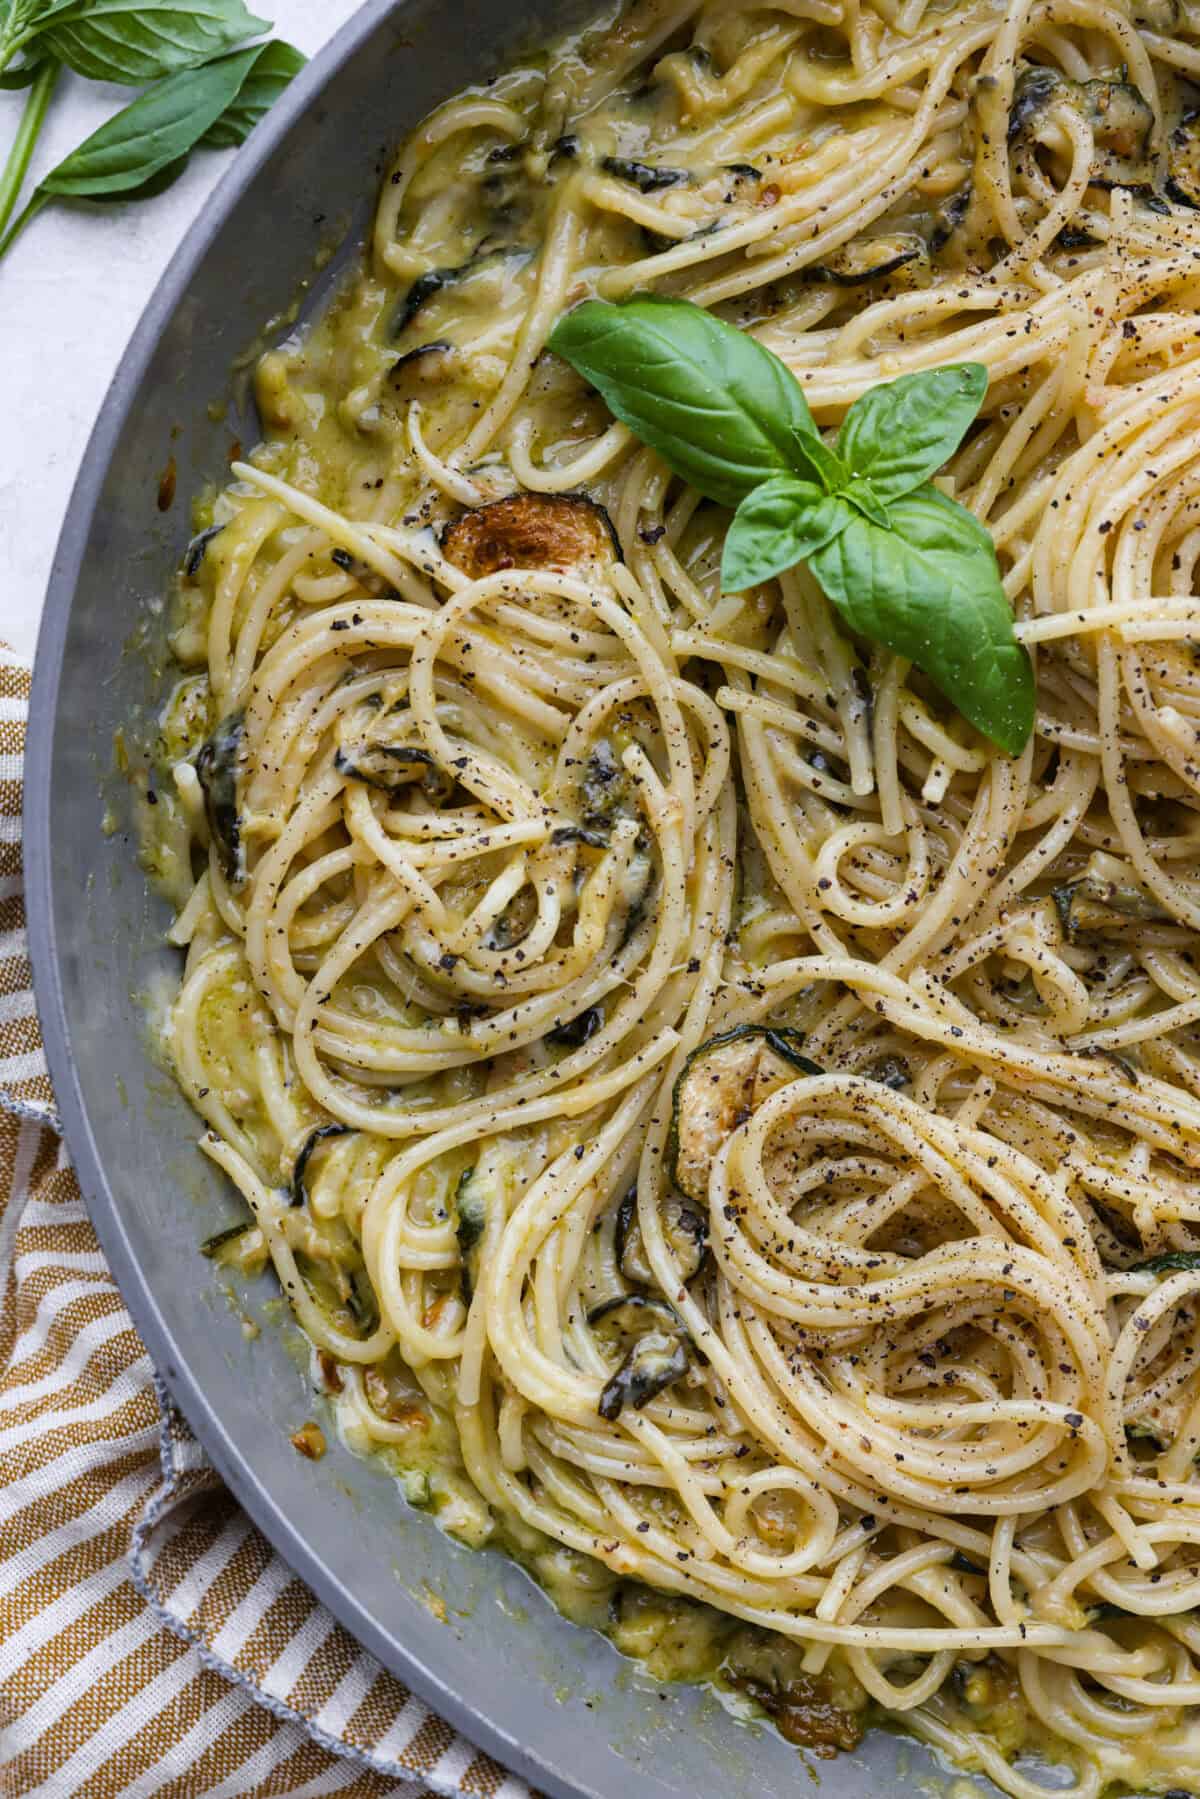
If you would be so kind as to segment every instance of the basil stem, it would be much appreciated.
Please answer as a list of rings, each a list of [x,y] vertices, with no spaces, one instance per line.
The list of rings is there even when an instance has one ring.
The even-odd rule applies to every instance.
[[[41,131],[53,92],[61,73],[61,65],[51,59],[41,64],[29,90],[18,131],[0,177],[0,256],[7,244],[4,234],[12,214],[36,143]]]

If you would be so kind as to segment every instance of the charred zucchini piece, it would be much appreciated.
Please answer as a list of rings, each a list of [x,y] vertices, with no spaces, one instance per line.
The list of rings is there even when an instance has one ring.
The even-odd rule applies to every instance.
[[[472,1166],[463,1172],[456,1186],[453,1219],[462,1259],[461,1285],[464,1302],[470,1304],[478,1281],[480,1244],[487,1224],[489,1195],[488,1184]]]
[[[415,279],[397,305],[388,328],[388,335],[393,340],[399,338],[429,301],[448,287],[460,285],[479,275],[495,269],[503,262],[516,259],[527,260],[531,252],[515,245],[501,248],[479,249],[460,265],[430,269]]]
[[[886,1055],[866,1067],[863,1071],[866,1077],[894,1091],[899,1091],[911,1084],[911,1071],[906,1060],[898,1055]]]
[[[454,344],[446,340],[435,340],[419,346],[401,356],[389,369],[387,377],[389,387],[403,397],[412,395],[424,388],[452,380],[463,360],[462,354]]]
[[[1079,879],[1055,889],[1052,895],[1063,933],[1069,942],[1074,942],[1079,933],[1088,931],[1127,932],[1131,920],[1145,922],[1169,922],[1169,916],[1154,899],[1137,886],[1106,878],[1099,873],[1089,872]]]
[[[379,1320],[379,1310],[369,1278],[364,1269],[353,1272],[348,1278],[345,1302],[347,1309],[357,1325],[367,1334],[373,1331]]]
[[[290,1204],[294,1207],[307,1204],[310,1197],[306,1179],[308,1166],[314,1152],[323,1141],[337,1137],[354,1134],[353,1127],[340,1123],[333,1122],[316,1127],[308,1134],[295,1161],[290,1184]]]
[[[801,1674],[783,1683],[764,1680],[752,1674],[726,1672],[727,1683],[745,1695],[768,1717],[787,1742],[806,1748],[816,1757],[827,1760],[857,1747],[862,1737],[862,1728],[855,1716],[833,1702],[828,1681],[824,1677]]]
[[[723,165],[724,170],[738,178],[757,182],[763,180],[762,171],[754,165],[742,161]]]
[[[922,236],[912,232],[897,232],[847,245],[833,252],[825,262],[812,265],[803,271],[804,277],[811,282],[830,282],[840,286],[853,286],[887,278],[909,264],[928,256],[928,247]]]
[[[237,885],[244,876],[238,805],[238,780],[243,747],[244,713],[239,709],[221,721],[198,751],[195,762],[196,772],[203,794],[206,819],[225,877]]]
[[[1200,208],[1200,112],[1194,111],[1187,113],[1168,139],[1168,175],[1164,190],[1170,198],[1190,208]]]
[[[682,1195],[672,1193],[663,1201],[661,1209],[663,1234],[679,1263],[683,1282],[689,1282],[701,1271],[708,1254],[708,1223],[706,1217]],[[641,1285],[653,1285],[656,1280],[647,1260],[638,1216],[637,1189],[634,1185],[625,1195],[618,1209],[614,1241],[619,1268],[627,1279]]]
[[[935,254],[944,248],[965,221],[972,199],[972,183],[967,181],[944,200],[934,213],[928,244],[931,253]]]
[[[548,1039],[554,1043],[570,1047],[577,1047],[587,1042],[601,1027],[604,1021],[603,1010],[593,1005],[574,1017],[551,1029],[547,1034]]]
[[[598,1408],[601,1416],[612,1422],[627,1404],[638,1410],[686,1373],[689,1365],[688,1338],[675,1312],[662,1300],[631,1294],[604,1302],[589,1313],[588,1322],[603,1345],[625,1351],[624,1358],[602,1391]]]
[[[221,523],[209,527],[192,538],[187,547],[184,558],[183,567],[185,576],[190,580],[197,574],[203,561],[209,544],[225,527]]]
[[[1059,233],[1055,241],[1058,248],[1068,251],[1072,251],[1098,247],[1102,240],[1086,228],[1078,225],[1064,227]]]
[[[411,784],[415,775],[419,775],[420,784],[427,797],[438,803],[445,803],[450,797],[456,784],[453,776],[441,767],[431,753],[417,746],[372,742],[335,751],[335,768],[350,778],[394,796]]]
[[[1096,186],[1143,188],[1152,193],[1154,171],[1150,150],[1155,114],[1139,90],[1126,81],[1100,79],[1077,83],[1047,68],[1029,67],[1018,78],[1009,117],[1008,136],[1010,143],[1026,135],[1035,136],[1039,118],[1052,104],[1068,104],[1092,126],[1096,146],[1090,181]]]
[[[1025,135],[1031,125],[1045,110],[1054,98],[1061,95],[1066,79],[1053,69],[1035,65],[1024,68],[1016,81],[1007,124],[1007,139],[1010,145]]]
[[[551,833],[550,842],[552,846],[557,847],[574,843],[580,843],[595,848],[607,848],[609,840],[607,830],[583,826],[569,825],[555,828]]]
[[[676,1187],[698,1206],[707,1207],[709,1178],[713,1162],[722,1144],[772,1092],[802,1075],[817,1076],[824,1071],[802,1052],[803,1037],[792,1029],[746,1025],[716,1035],[693,1051],[675,1083],[668,1162]]]
[[[521,494],[488,503],[467,512],[443,531],[442,546],[445,557],[474,580],[504,569],[519,568],[568,570],[605,567],[620,559],[619,545],[608,511],[584,494],[547,495]]]
[[[634,186],[644,195],[668,188],[689,183],[691,178],[687,171],[676,168],[650,165],[640,161],[606,155],[601,161],[600,166],[603,172]]]
[[[265,1265],[268,1253],[265,1238],[257,1223],[252,1220],[228,1227],[207,1238],[200,1246],[201,1254],[221,1266],[238,1268],[247,1273],[258,1273]]]

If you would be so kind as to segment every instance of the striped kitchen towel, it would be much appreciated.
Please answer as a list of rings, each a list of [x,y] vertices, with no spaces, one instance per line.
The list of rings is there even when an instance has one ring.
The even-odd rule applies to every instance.
[[[58,1134],[25,953],[20,820],[28,671],[0,648],[0,1617],[0,1795],[38,1795],[40,1799],[251,1799],[255,1796],[390,1795],[472,1794],[531,1799],[531,1790],[457,1735],[356,1644],[313,1597],[235,1504],[161,1388],[104,1260]]]

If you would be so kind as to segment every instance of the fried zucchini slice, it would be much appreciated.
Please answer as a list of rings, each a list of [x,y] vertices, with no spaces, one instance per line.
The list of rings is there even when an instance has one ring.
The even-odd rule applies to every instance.
[[[601,1304],[588,1313],[588,1322],[602,1345],[625,1351],[624,1358],[601,1392],[598,1408],[601,1416],[612,1422],[628,1403],[637,1411],[687,1372],[690,1362],[688,1337],[678,1317],[665,1301],[641,1295],[622,1295]]]
[[[1016,82],[1008,126],[1009,143],[1037,134],[1039,117],[1054,104],[1067,104],[1089,122],[1094,133],[1095,153],[1090,175],[1092,184],[1106,188],[1122,187],[1151,189],[1155,174],[1150,151],[1155,115],[1142,93],[1128,81],[1097,79],[1079,83],[1043,66],[1026,67]]]
[[[581,572],[600,571],[620,559],[616,534],[606,509],[585,495],[539,495],[526,493],[494,501],[465,513],[443,532],[442,547],[446,557],[473,580],[509,568],[544,569]]]
[[[803,272],[809,281],[830,282],[840,286],[852,286],[885,279],[909,264],[929,257],[929,247],[924,238],[914,232],[897,232],[857,241],[834,251],[824,262],[812,265]]]
[[[490,1183],[473,1167],[469,1167],[459,1177],[455,1193],[453,1223],[462,1259],[461,1287],[464,1303],[470,1305],[478,1281],[480,1269],[480,1246],[487,1224],[490,1200],[493,1196]]]
[[[217,725],[196,755],[195,768],[203,795],[206,820],[224,874],[232,884],[240,884],[245,872],[240,830],[238,784],[243,751],[244,713],[240,710],[230,714]]]
[[[661,1205],[663,1235],[679,1262],[683,1281],[687,1283],[699,1273],[708,1255],[708,1220],[701,1211],[681,1195],[673,1193],[666,1196]],[[639,1285],[654,1285],[655,1277],[647,1259],[638,1216],[637,1189],[635,1184],[625,1195],[618,1209],[615,1228],[614,1243],[619,1267],[626,1278]]]
[[[1052,896],[1064,936],[1072,943],[1081,932],[1095,931],[1128,933],[1130,921],[1170,923],[1170,915],[1164,911],[1155,899],[1130,878],[1125,864],[1099,853],[1092,857],[1082,876],[1055,889]]]
[[[813,1076],[825,1072],[802,1052],[804,1038],[791,1028],[743,1025],[709,1038],[690,1055],[675,1084],[668,1165],[677,1189],[695,1204],[707,1208],[709,1178],[714,1160],[722,1144],[772,1092],[802,1075]]]
[[[440,766],[432,754],[419,746],[386,743],[371,741],[335,751],[335,766],[338,772],[393,796],[418,779],[427,798],[443,804],[452,796],[456,783],[454,777]]]

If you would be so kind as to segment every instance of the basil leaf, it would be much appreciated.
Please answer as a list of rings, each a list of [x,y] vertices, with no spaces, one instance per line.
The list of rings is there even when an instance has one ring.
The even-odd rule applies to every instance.
[[[601,393],[612,414],[655,450],[675,473],[716,502],[734,507],[759,483],[794,469],[793,434],[817,435],[803,392],[785,364],[754,339],[690,303],[644,295],[619,304],[588,300],[559,320],[547,342]]]
[[[251,48],[169,77],[111,118],[40,181],[39,192],[73,198],[133,195],[192,149],[237,96],[260,50]]]
[[[871,522],[885,529],[891,528],[891,519],[888,509],[879,498],[870,481],[866,477],[852,476],[842,490],[844,497]]]
[[[790,476],[779,476],[759,485],[740,503],[725,540],[721,573],[722,592],[737,593],[773,578],[823,547],[855,517],[852,510],[842,497],[825,493],[817,484]]]
[[[273,40],[262,47],[235,100],[205,134],[202,141],[207,145],[218,148],[230,148],[241,144],[305,64],[306,58],[298,49],[281,40]]]
[[[942,467],[957,448],[980,408],[987,388],[987,371],[980,363],[962,363],[923,371],[871,388],[851,405],[838,437],[837,451],[852,473],[869,478],[875,494],[886,504],[912,491]]]
[[[1035,698],[1032,669],[1026,652],[1016,639],[990,536],[966,510],[928,485],[891,503],[892,530],[883,530],[859,515],[808,560],[811,570],[852,630],[903,655],[925,672],[970,722],[1010,754],[1019,754],[1032,730]]]
[[[36,62],[22,63],[15,68],[0,72],[0,91],[15,91],[27,88],[33,84],[41,71],[43,64],[41,60]]]
[[[78,73],[90,79],[139,84],[204,63],[267,29],[268,23],[247,11],[241,0],[87,0],[54,7],[36,26],[37,42]]]
[[[833,493],[845,488],[851,473],[836,451],[829,447],[814,429],[810,433],[799,429],[793,433],[792,444],[793,455],[811,470],[826,492]]]

